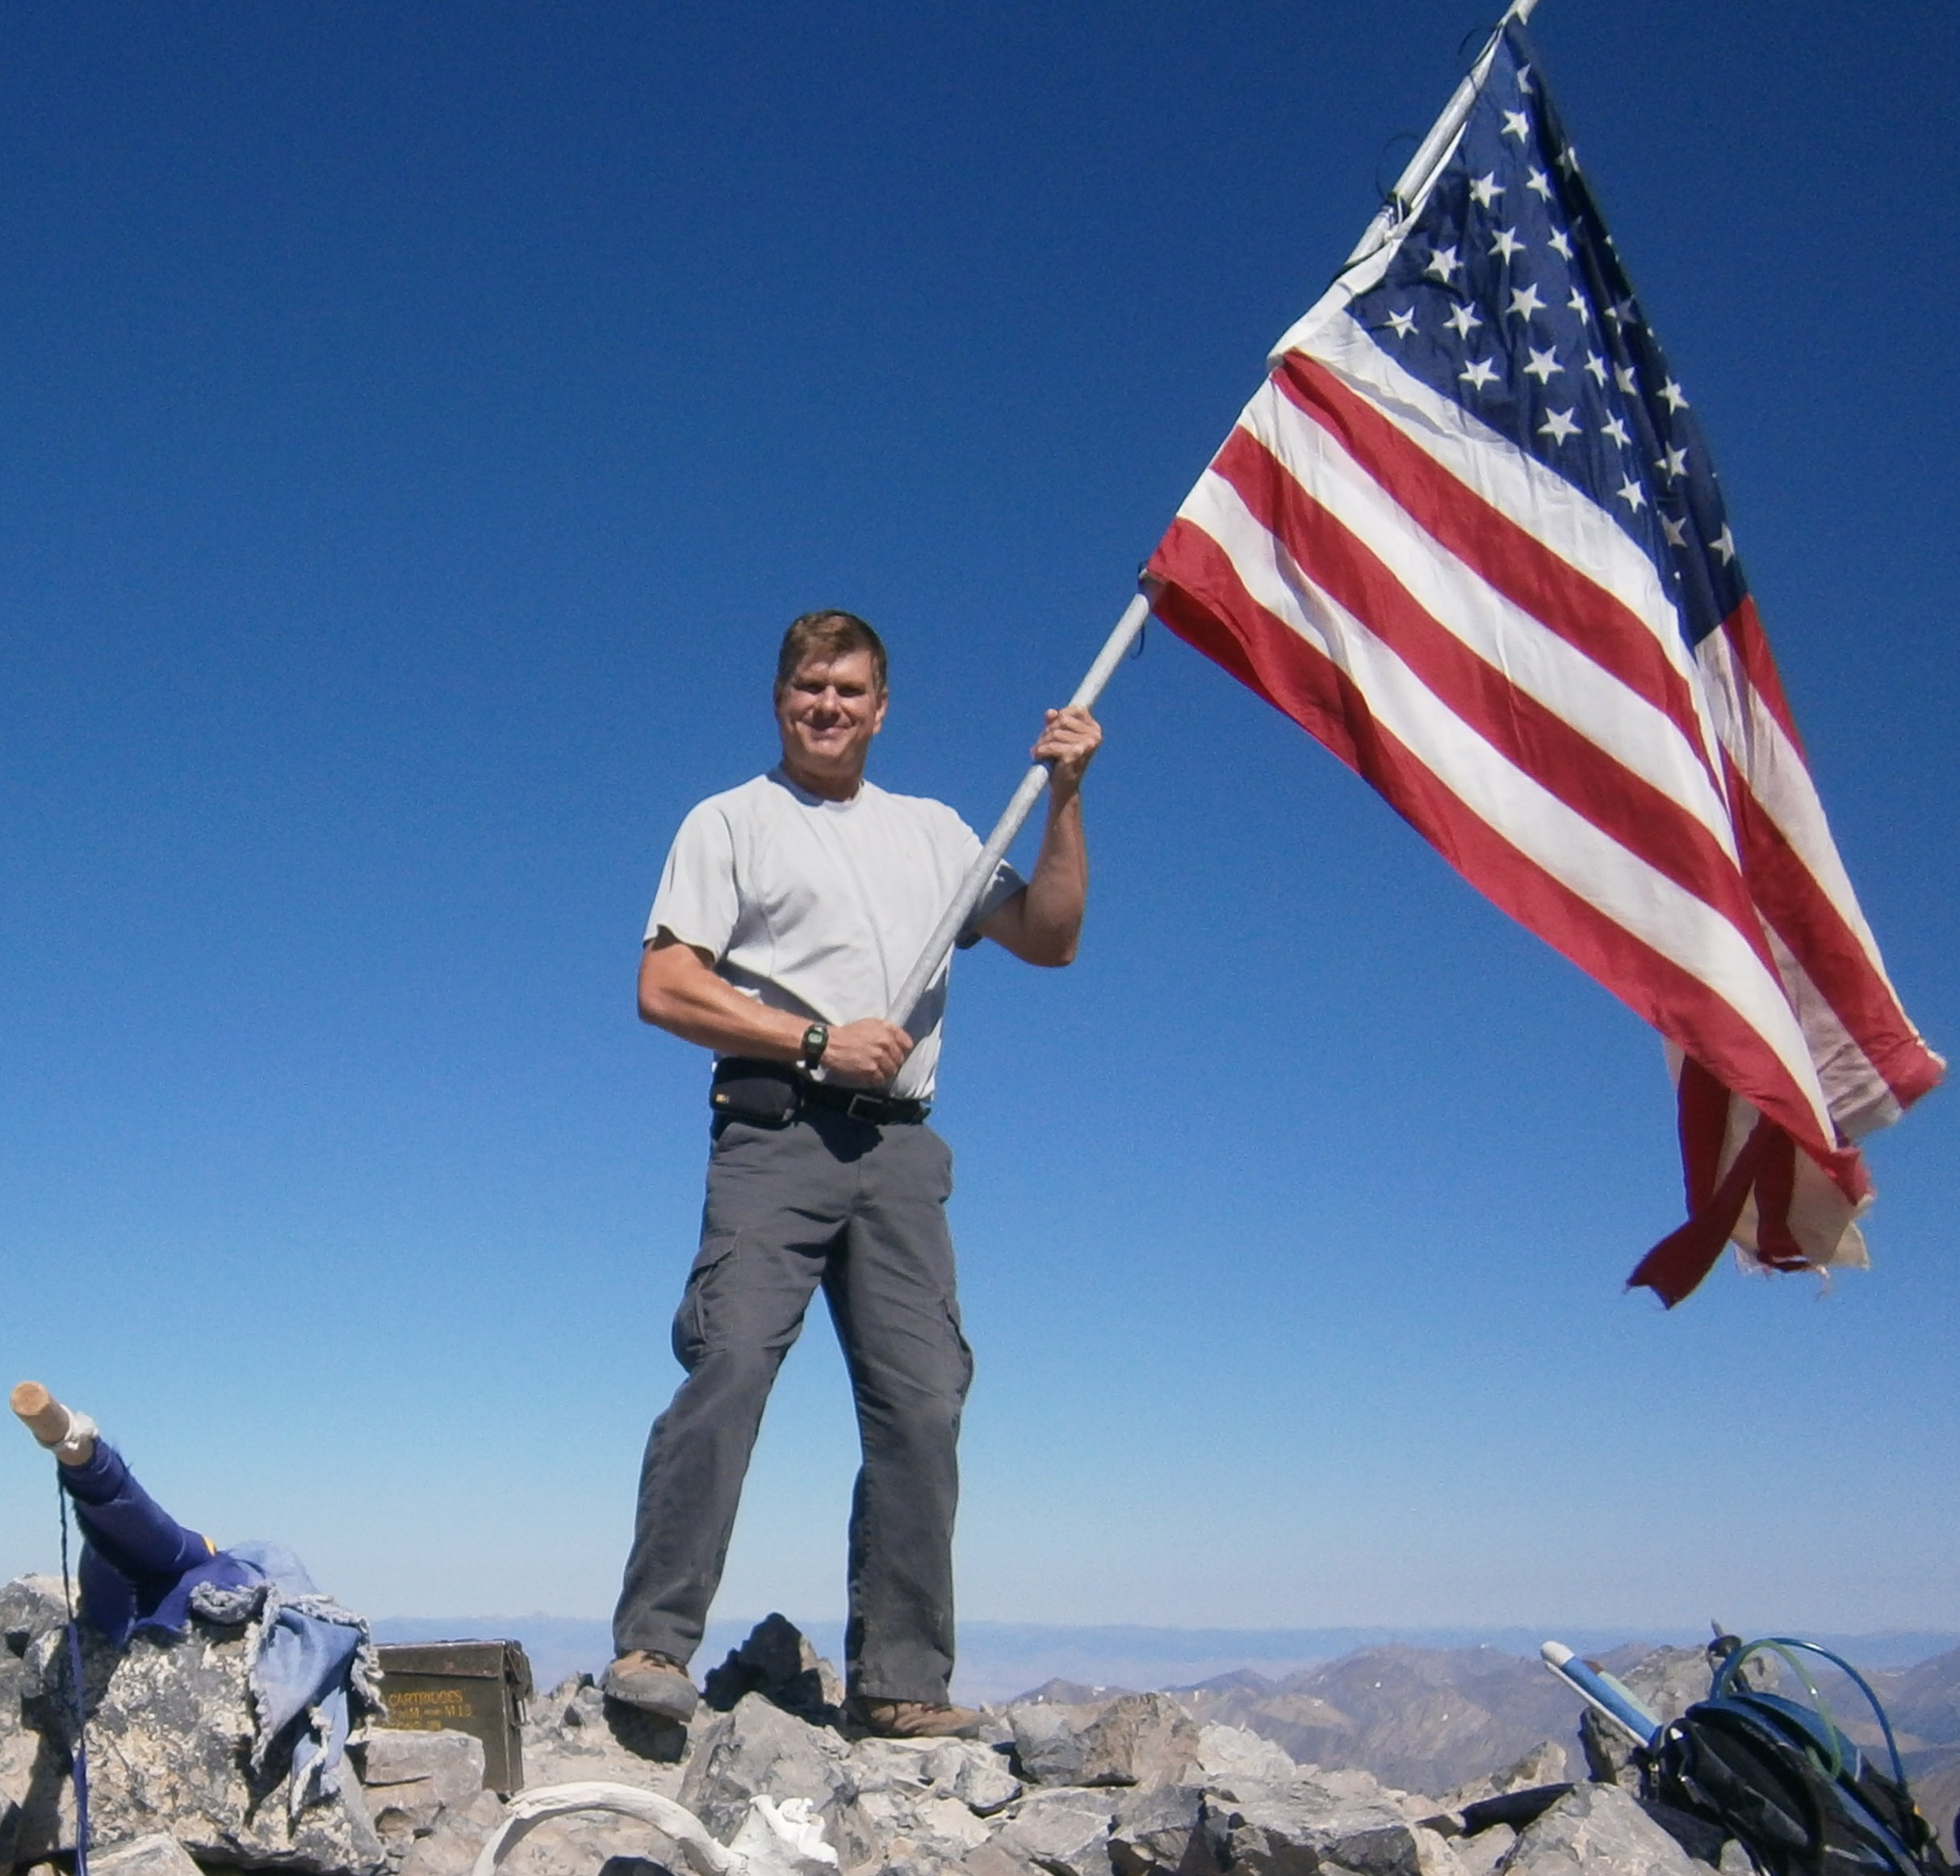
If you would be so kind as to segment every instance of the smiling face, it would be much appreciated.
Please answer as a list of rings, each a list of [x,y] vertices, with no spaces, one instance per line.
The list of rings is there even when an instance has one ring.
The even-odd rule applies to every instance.
[[[800,664],[776,696],[776,711],[785,768],[792,779],[812,793],[834,801],[848,799],[856,792],[873,738],[882,727],[888,704],[888,693],[877,685],[872,653],[855,649],[836,655],[815,655]]]

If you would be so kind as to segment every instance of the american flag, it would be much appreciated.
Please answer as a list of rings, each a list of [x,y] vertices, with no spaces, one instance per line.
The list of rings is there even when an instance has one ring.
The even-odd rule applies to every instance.
[[[1632,1275],[1671,1305],[1694,1289],[1732,1238],[1749,1263],[1782,1270],[1862,1263],[1868,1178],[1853,1141],[1896,1118],[1944,1072],[1899,1004],[1832,840],[1738,555],[1700,426],[1628,283],[1517,16],[1514,6],[1347,267],[1274,351],[1270,375],[1183,505],[1145,571],[1158,616],[1308,730],[1380,790],[1478,890],[1600,981],[1661,1033],[1675,1076],[1690,1216]]]

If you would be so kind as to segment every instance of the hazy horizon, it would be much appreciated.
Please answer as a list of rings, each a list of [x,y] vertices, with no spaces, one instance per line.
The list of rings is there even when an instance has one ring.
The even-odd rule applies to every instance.
[[[1397,1644],[1429,1648],[1490,1648],[1533,1660],[1543,1639],[1558,1639],[1587,1655],[1631,1645],[1699,1645],[1711,1632],[1649,1625],[1377,1627],[1239,1630],[1127,1624],[1054,1625],[975,1620],[961,1624],[954,1692],[966,1699],[1000,1701],[1054,1680],[1145,1690],[1191,1686],[1246,1669],[1275,1680],[1370,1648]],[[509,1638],[523,1642],[541,1693],[576,1671],[596,1674],[609,1655],[609,1624],[605,1618],[533,1616],[375,1618],[375,1637],[383,1643]],[[1960,1630],[1806,1635],[1869,1671],[1912,1666],[1960,1646]],[[754,1621],[712,1621],[691,1667],[697,1681],[739,1644]],[[844,1624],[841,1618],[799,1623],[821,1656],[840,1664]]]

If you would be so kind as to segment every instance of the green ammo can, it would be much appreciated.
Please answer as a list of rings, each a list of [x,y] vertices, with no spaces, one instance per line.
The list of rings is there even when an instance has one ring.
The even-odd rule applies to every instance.
[[[526,1702],[534,1692],[530,1667],[523,1647],[514,1640],[497,1639],[379,1645],[387,1727],[403,1730],[458,1730],[477,1738],[485,1748],[485,1785],[505,1797],[524,1786],[521,1730]]]

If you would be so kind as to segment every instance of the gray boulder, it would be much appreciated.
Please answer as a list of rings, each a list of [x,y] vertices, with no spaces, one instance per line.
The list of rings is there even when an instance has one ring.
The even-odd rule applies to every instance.
[[[1547,1739],[1513,1763],[1460,1786],[1445,1795],[1436,1807],[1441,1820],[1423,1819],[1447,1836],[1461,1834],[1464,1813],[1470,1807],[1500,1797],[1560,1783],[1569,1778],[1567,1749],[1556,1741]]]
[[[1581,1784],[1520,1833],[1516,1844],[1497,1868],[1503,1876],[1574,1876],[1574,1872],[1594,1872],[1598,1876],[1708,1876],[1708,1866],[1719,1861],[1722,1839],[1693,1819],[1641,1802],[1614,1784]],[[1684,1837],[1702,1851],[1699,1861],[1684,1845]]]
[[[1111,1822],[1108,1855],[1113,1876],[1147,1876],[1150,1872],[1175,1873],[1181,1868],[1203,1811],[1204,1788],[1197,1784],[1155,1784],[1122,1792]]]
[[[1278,1876],[1316,1871],[1328,1864],[1360,1876],[1430,1876],[1419,1836],[1440,1845],[1434,1832],[1421,1832],[1393,1803],[1334,1802],[1309,1778],[1288,1787],[1235,1794],[1207,1790],[1184,1865],[1186,1876],[1201,1871],[1273,1872]]]
[[[250,1764],[253,1726],[247,1688],[251,1630],[195,1620],[182,1638],[137,1636],[119,1652],[85,1627],[82,1652],[92,1838],[110,1845],[166,1833],[199,1860],[238,1866],[378,1876],[386,1860],[358,1781],[343,1765],[333,1789],[320,1792],[293,1812],[289,1754],[278,1747],[259,1769]],[[0,1825],[0,1862],[26,1863],[73,1847],[74,1828],[69,1769],[74,1743],[60,1603],[31,1582],[10,1585],[0,1599],[0,1772],[10,1782]]]
[[[892,1790],[907,1796],[956,1799],[978,1818],[993,1815],[1020,1796],[1024,1790],[999,1752],[974,1740],[894,1740],[868,1736],[851,1747],[848,1758],[850,1776],[860,1793]]]
[[[974,1741],[947,1740],[936,1743],[924,1761],[930,1788],[938,1794],[958,1799],[980,1818],[992,1816],[1020,1796],[1025,1788],[1013,1775],[1003,1753]]]
[[[1037,1703],[1016,1703],[1009,1711],[1016,1765],[1023,1776],[1032,1782],[1051,1785],[1074,1784],[1087,1752],[1083,1737],[1099,1709],[1065,1703],[1045,1702]]]
[[[831,1839],[845,1869],[912,1872],[958,1866],[986,1842],[991,1826],[983,1819],[1012,1801],[1022,1790],[999,1754],[973,1741],[906,1741],[866,1737],[848,1748],[844,1766],[853,1795],[841,1796],[827,1815]]]
[[[1254,1786],[1288,1783],[1300,1769],[1280,1746],[1247,1728],[1214,1723],[1200,1727],[1198,1769],[1205,1779],[1229,1788],[1242,1782]]]
[[[957,1876],[1037,1876],[1041,1867],[1024,1857],[1016,1855],[1001,1846],[997,1840],[990,1840],[967,1853],[958,1866]]]
[[[484,1789],[485,1753],[482,1743],[472,1736],[447,1729],[425,1731],[376,1729],[366,1748],[362,1779],[375,1829],[391,1848],[410,1837],[430,1834],[445,1810],[462,1811]]]
[[[364,1783],[375,1822],[392,1860],[399,1860],[399,1876],[467,1876],[484,1842],[502,1822],[506,1811],[496,1794],[484,1788],[485,1757],[482,1743],[471,1736],[450,1730],[416,1731],[376,1730],[364,1752]],[[579,1876],[588,1876],[591,1865],[584,1864]]]
[[[1182,1778],[1196,1770],[1200,1753],[1199,1729],[1175,1700],[1164,1694],[1129,1694],[1091,1707],[1044,1702],[1017,1705],[1010,1712],[1016,1758],[1024,1777],[1039,1785],[1088,1786],[1133,1784]]]
[[[861,1792],[835,1813],[834,1844],[846,1869],[886,1869],[904,1863],[935,1865],[957,1862],[989,1839],[989,1827],[960,1801],[925,1791],[914,1793],[889,1788]]]
[[[1464,1876],[1489,1876],[1502,1863],[1517,1842],[1518,1834],[1512,1827],[1499,1824],[1473,1836],[1456,1841],[1454,1846]]]
[[[178,1841],[167,1833],[157,1832],[110,1849],[92,1849],[88,1861],[92,1876],[201,1876],[196,1864]]]
[[[848,1749],[837,1734],[806,1724],[756,1694],[749,1694],[704,1727],[697,1722],[695,1741],[678,1799],[718,1840],[726,1842],[748,1815],[749,1799],[764,1792],[778,1799],[806,1798],[830,1825],[857,1794],[848,1761]],[[829,1838],[847,1866],[855,1860],[834,1829]]]
[[[66,1618],[62,1578],[53,1574],[31,1574],[0,1585],[0,1640],[4,1640],[8,1652],[19,1658],[30,1642],[61,1626]]]
[[[1108,1799],[1085,1790],[1054,1790],[1031,1792],[1009,1811],[1006,1824],[992,1836],[988,1847],[1024,1862],[1036,1864],[1054,1876],[1110,1876],[1109,1835],[1113,1809]]]
[[[0,1586],[0,1870],[31,1862],[73,1842],[73,1817],[67,1750],[58,1734],[50,1738],[43,1729],[50,1713],[44,1698],[43,1667],[52,1659],[52,1644],[66,1619],[61,1579],[46,1575],[19,1578]]]
[[[1330,1813],[1377,1807],[1393,1810],[1418,1822],[1428,1807],[1427,1802],[1390,1787],[1370,1772],[1358,1767],[1332,1768],[1307,1765],[1300,1767],[1288,1786],[1294,1795]]]
[[[398,1876],[467,1876],[484,1844],[504,1821],[506,1808],[495,1793],[482,1789],[462,1808],[444,1808],[429,1832],[413,1840],[400,1864]],[[578,1876],[588,1876],[592,1864],[581,1865]]]
[[[1469,1876],[1459,1855],[1455,1843],[1418,1824],[1414,1831],[1418,1858],[1423,1876]]]

